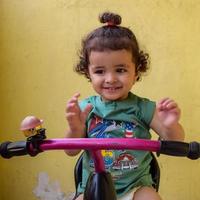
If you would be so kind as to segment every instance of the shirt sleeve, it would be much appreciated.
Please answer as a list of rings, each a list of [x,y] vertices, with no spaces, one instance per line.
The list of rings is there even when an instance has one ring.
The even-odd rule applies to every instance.
[[[90,103],[90,99],[88,98],[85,99],[80,101],[79,100],[79,105],[81,110],[83,111],[87,105],[88,104]]]
[[[151,122],[154,115],[155,110],[156,106],[156,103],[152,101],[148,100],[150,99],[143,98],[140,103],[141,113],[141,117],[143,122],[148,126],[149,126]]]

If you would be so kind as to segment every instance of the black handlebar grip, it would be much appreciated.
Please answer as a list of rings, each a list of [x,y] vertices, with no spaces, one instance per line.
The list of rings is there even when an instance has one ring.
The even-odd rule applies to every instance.
[[[15,156],[27,155],[28,154],[26,141],[22,141],[14,142],[6,141],[8,142],[1,143],[0,146],[0,155],[5,158],[7,158],[7,159],[12,157]]]
[[[200,143],[196,142],[192,142],[190,143],[189,144],[189,149],[188,156],[187,157],[193,160],[200,158]]]
[[[174,141],[166,141],[162,140],[161,143],[161,145],[159,153],[168,155],[177,156],[181,156],[186,157],[188,156],[189,148],[189,144],[184,142]]]
[[[187,157],[193,160],[196,159],[200,158],[200,143],[196,142],[187,143],[183,142],[175,141],[161,141],[161,145],[160,150],[158,153],[159,154],[163,154],[175,156],[180,156]]]

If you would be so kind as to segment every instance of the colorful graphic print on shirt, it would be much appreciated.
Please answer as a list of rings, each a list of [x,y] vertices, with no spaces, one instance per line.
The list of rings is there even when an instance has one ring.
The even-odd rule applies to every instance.
[[[95,115],[91,120],[90,127],[89,125],[88,132],[88,137],[97,138],[111,138],[115,137],[128,138],[132,138],[136,137],[134,131],[137,125],[133,122],[118,121],[112,120],[103,119]],[[120,175],[120,171],[123,170],[133,170],[137,168],[138,166],[138,162],[134,155],[124,150],[114,150],[116,151],[108,150],[102,150],[101,152],[103,157],[106,169],[111,170],[117,172],[118,170],[118,174],[116,174],[116,178]],[[94,167],[94,165],[93,160],[90,160],[90,167]]]

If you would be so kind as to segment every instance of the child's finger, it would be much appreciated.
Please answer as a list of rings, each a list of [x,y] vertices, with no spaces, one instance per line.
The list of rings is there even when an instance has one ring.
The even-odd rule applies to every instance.
[[[80,108],[79,108],[78,104],[74,103],[68,103],[65,110],[66,112],[70,112],[79,113],[80,112]]]
[[[176,108],[172,108],[170,111],[171,113],[175,113],[175,114],[179,115],[181,111],[180,110],[177,106]]]
[[[69,102],[67,102],[65,111],[67,112],[71,110],[73,108],[78,107],[78,98],[80,95],[81,94],[77,93],[73,96],[72,97],[72,98],[67,101]]]
[[[67,102],[66,109],[67,113],[68,112],[72,110],[74,108],[75,104],[76,103],[70,103],[72,102],[68,103]]]
[[[160,99],[158,103],[161,104],[162,104],[171,98],[166,97],[164,98],[161,99],[161,101]]]
[[[80,96],[80,93],[75,93],[72,97],[72,98],[77,100]]]
[[[166,108],[169,109],[179,108],[178,107],[178,106],[176,102],[172,101],[173,102],[168,102],[168,104],[166,104]]]
[[[77,115],[74,113],[69,113],[69,112],[65,114],[65,116],[68,121],[69,122],[73,120],[73,118]]]
[[[68,101],[68,103],[77,102],[79,97],[80,97],[80,93],[77,93],[71,97]]]
[[[165,98],[163,99],[158,103],[158,107],[160,110],[167,109],[172,109],[178,107],[177,103],[173,100],[169,98]]]

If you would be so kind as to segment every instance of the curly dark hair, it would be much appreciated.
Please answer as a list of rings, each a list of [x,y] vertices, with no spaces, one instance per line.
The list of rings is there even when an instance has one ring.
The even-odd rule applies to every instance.
[[[120,26],[121,22],[121,16],[117,14],[109,12],[105,12],[99,16],[99,22],[107,24],[94,30],[87,35],[82,41],[82,47],[79,53],[79,61],[74,70],[80,74],[86,75],[84,76],[90,80],[88,72],[89,58],[91,51],[97,51],[116,50],[120,50],[124,49],[132,52],[133,63],[134,62],[136,66],[136,72],[138,76],[137,80],[139,80],[142,74],[148,70],[148,63],[149,55],[140,50],[137,40],[133,32],[128,28]]]

